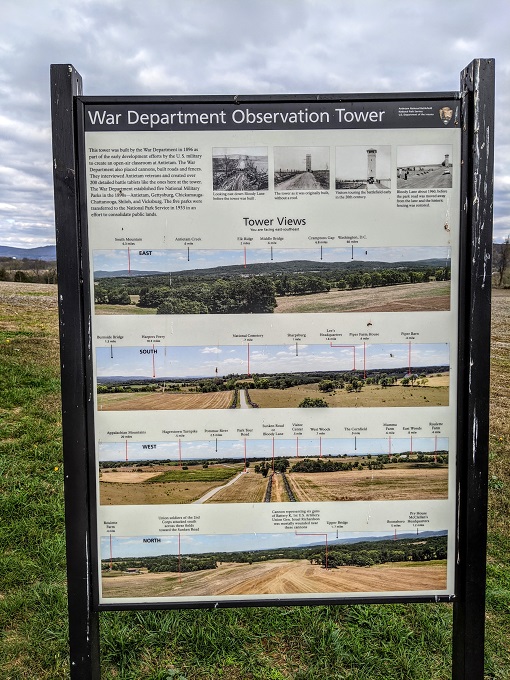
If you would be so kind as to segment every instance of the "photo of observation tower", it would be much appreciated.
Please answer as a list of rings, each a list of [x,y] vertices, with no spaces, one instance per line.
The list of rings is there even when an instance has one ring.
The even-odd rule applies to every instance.
[[[330,188],[329,151],[329,147],[275,147],[274,152],[274,186],[276,191],[284,191],[295,190],[299,191],[310,190],[326,190]]]
[[[335,186],[336,190],[359,190],[363,191],[386,190],[391,190],[391,146],[371,146],[349,146],[336,148],[336,163]]]

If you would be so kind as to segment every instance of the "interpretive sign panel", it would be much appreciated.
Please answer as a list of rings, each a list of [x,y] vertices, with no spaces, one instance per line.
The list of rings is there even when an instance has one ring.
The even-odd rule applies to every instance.
[[[488,461],[490,302],[494,113],[494,60],[476,59],[462,72],[460,92],[380,95],[324,95],[225,97],[83,97],[80,74],[69,64],[51,66],[55,215],[58,265],[71,680],[99,680],[99,614],[100,610],[365,602],[453,601],[453,680],[483,679],[484,615]]]
[[[82,109],[85,179],[84,204],[90,275],[97,542],[100,604],[300,602],[385,597],[451,597],[454,593],[455,537],[461,136],[459,99],[318,102],[287,98],[239,103],[228,98],[121,102],[86,100]]]

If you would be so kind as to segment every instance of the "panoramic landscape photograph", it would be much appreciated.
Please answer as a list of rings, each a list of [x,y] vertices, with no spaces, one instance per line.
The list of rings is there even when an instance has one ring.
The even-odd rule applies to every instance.
[[[307,595],[315,594],[397,592],[408,591],[441,591],[447,588],[447,557],[448,535],[447,531],[381,532],[348,533],[342,532],[315,533],[305,531],[279,534],[199,535],[184,534],[160,537],[128,537],[106,536],[101,538],[101,582],[103,598],[136,598],[200,596]]]
[[[374,311],[379,312],[446,311],[450,308],[451,256],[449,247],[386,247],[366,248],[352,246],[343,248],[323,247],[296,249],[270,247],[254,249],[212,250],[187,248],[176,250],[144,250],[132,249],[95,251],[93,259],[95,314],[267,314]]]
[[[280,408],[304,408],[400,406],[414,407],[443,406],[449,404],[450,343],[341,344],[332,343],[326,344],[255,345],[248,343],[241,345],[192,346],[96,347],[97,391],[97,407],[99,411]]]
[[[128,441],[98,444],[100,501],[101,505],[114,505],[291,502],[406,500],[444,499],[448,497],[448,439],[444,437],[370,438],[332,439],[325,438],[305,439],[285,439],[272,437],[267,439],[221,440],[158,442],[145,443]]]

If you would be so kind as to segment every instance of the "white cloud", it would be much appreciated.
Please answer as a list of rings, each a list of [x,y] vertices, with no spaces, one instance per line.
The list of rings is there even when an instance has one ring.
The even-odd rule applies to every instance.
[[[228,0],[205,1],[149,0],[139,4],[124,0],[52,0],[3,2],[0,29],[0,161],[4,169],[0,179],[0,242],[39,245],[53,241],[49,76],[49,63],[73,63],[83,76],[85,93],[98,95],[206,93],[337,92],[448,91],[458,89],[460,70],[475,57],[496,57],[497,95],[495,227],[499,235],[506,228],[510,193],[510,115],[508,25],[510,10],[507,0],[486,0],[482,11],[476,3],[463,0],[418,2],[369,0],[359,4],[329,0],[255,0],[250,3]],[[2,204],[18,209],[2,209]]]
[[[202,354],[221,354],[223,350],[218,347],[204,347],[203,351],[202,349]]]

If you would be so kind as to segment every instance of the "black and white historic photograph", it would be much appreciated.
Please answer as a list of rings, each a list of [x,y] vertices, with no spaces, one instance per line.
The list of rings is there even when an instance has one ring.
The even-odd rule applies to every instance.
[[[444,188],[452,188],[452,145],[418,145],[414,146],[397,146],[397,189]]]
[[[325,190],[330,188],[330,147],[274,147],[274,183],[276,191],[321,189]]]
[[[212,150],[213,175],[213,191],[263,191],[268,189],[268,155],[266,147],[254,148],[229,148],[219,147]]]
[[[376,190],[391,190],[391,146],[362,146],[348,146],[336,147],[335,156],[335,189],[340,190],[358,189],[367,191]]]

